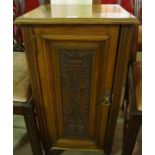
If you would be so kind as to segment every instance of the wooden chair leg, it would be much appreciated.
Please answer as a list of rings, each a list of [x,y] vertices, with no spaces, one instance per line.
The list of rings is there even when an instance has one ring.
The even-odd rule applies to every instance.
[[[126,135],[125,138],[125,143],[123,145],[122,155],[132,155],[132,151],[133,152],[136,141],[140,126],[141,126],[141,120],[142,122],[141,117],[142,116],[137,115],[133,115],[135,116],[132,116],[128,123],[128,127],[127,131],[125,135]]]
[[[45,150],[45,155],[53,155],[53,153],[49,150]]]
[[[22,107],[24,115],[24,117],[26,125],[27,130],[29,137],[32,150],[33,154],[36,155],[42,155],[42,151],[40,141],[38,134],[38,130],[37,126],[36,119],[33,109],[33,106],[32,105],[27,103],[28,104],[23,105]]]
[[[126,104],[125,107],[124,117],[123,130],[123,145],[125,142],[125,138],[127,137],[125,137],[128,123],[127,113],[128,109],[128,104]]]

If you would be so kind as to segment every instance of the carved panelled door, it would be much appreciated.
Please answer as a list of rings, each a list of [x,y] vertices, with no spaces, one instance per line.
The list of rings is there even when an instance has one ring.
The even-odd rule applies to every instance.
[[[47,123],[48,135],[53,147],[73,148],[102,149],[106,134],[106,128],[108,117],[108,111],[110,107],[110,102],[112,95],[111,93],[112,89],[116,52],[119,28],[114,26],[81,26],[69,25],[63,30],[62,26],[54,26],[43,28],[35,28],[34,33],[36,37],[36,42],[38,51],[36,53],[36,58],[38,63],[38,67],[40,79],[40,83],[43,96],[42,95],[43,103],[43,109],[45,113],[45,118]]]

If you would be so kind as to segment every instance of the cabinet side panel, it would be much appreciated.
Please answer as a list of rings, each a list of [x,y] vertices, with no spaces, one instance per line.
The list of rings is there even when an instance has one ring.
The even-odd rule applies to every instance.
[[[126,75],[129,59],[131,48],[131,43],[134,30],[134,26],[130,25],[125,25],[120,27],[120,32],[118,45],[118,49],[116,65],[114,79],[112,97],[112,102],[109,114],[108,125],[107,127],[106,140],[105,144],[104,149],[107,154],[110,154],[112,147],[115,131],[117,121],[122,94],[122,90],[124,82]]]
[[[35,43],[33,31],[31,27],[27,26],[21,28],[24,41],[25,46],[25,50],[28,66],[30,74],[31,86],[33,95],[34,105],[36,109],[37,113],[37,117],[39,125],[40,130],[40,134],[43,142],[44,148],[50,148],[51,144],[51,142],[48,137],[47,124],[46,120],[45,119],[44,110],[44,106],[42,100],[42,93],[40,87],[40,81],[38,71],[38,67],[36,55],[37,53],[37,49]]]

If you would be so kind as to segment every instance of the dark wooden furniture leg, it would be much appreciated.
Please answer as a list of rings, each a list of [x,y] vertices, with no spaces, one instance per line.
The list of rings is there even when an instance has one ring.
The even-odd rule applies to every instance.
[[[125,107],[124,125],[123,142],[123,146],[122,155],[132,155],[136,141],[138,134],[140,128],[142,123],[142,111],[141,90],[142,92],[141,79],[142,74],[141,71],[141,66],[140,62],[137,62],[133,64],[135,65],[130,66],[127,78],[126,89],[125,97],[126,101],[124,105]]]
[[[52,155],[52,151],[51,153],[49,150],[45,150],[45,155]]]
[[[136,141],[140,126],[141,126],[141,120],[142,122],[141,117],[142,116],[134,115],[130,118],[130,119],[128,123],[128,128],[126,134],[125,142],[123,148],[122,155],[132,155],[132,151],[133,152]]]
[[[27,103],[22,103],[14,104],[13,110],[14,108],[14,114],[21,115],[23,115],[25,120],[27,130],[31,146],[33,154],[36,155],[42,155],[42,151],[40,141],[38,134],[38,129],[36,121],[36,117],[34,111],[34,109],[32,103],[32,96]]]
[[[26,124],[27,130],[29,137],[32,150],[33,154],[36,155],[42,155],[42,151],[39,137],[37,124],[36,121],[36,117],[34,111],[33,105],[30,103],[24,105],[23,103],[22,107],[24,115],[25,122]]]

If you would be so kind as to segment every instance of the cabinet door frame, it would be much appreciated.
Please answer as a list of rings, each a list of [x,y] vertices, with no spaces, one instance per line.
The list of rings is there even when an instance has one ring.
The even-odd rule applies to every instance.
[[[53,108],[57,109],[57,116],[54,115],[55,119],[53,119],[54,124],[53,131],[50,128],[50,132],[53,132],[51,139],[53,136],[53,146],[58,147],[70,147],[68,146],[75,148],[75,147],[86,148],[88,147],[96,149],[99,148],[98,145],[92,141],[96,141],[99,145],[100,147],[101,149],[104,143],[104,138],[109,107],[108,106],[104,107],[100,105],[94,105],[99,103],[101,99],[101,96],[97,95],[104,93],[99,92],[98,84],[93,84],[93,88],[92,89],[93,95],[92,100],[90,104],[90,116],[89,124],[91,128],[88,132],[93,139],[91,140],[85,139],[87,140],[82,140],[72,139],[72,140],[65,138],[62,139],[58,137],[60,137],[63,135],[62,122],[62,111],[59,111],[59,109],[62,109],[60,102],[61,102],[61,96],[59,93],[61,92],[60,87],[61,87],[55,79],[59,77],[60,77],[59,72],[59,62],[57,62],[58,53],[59,51],[55,49],[53,49],[57,47],[57,49],[62,48],[68,49],[72,48],[91,49],[96,49],[98,54],[94,57],[94,64],[96,69],[93,69],[94,73],[93,72],[94,78],[96,78],[101,76],[104,80],[105,79],[102,73],[101,69],[100,70],[97,68],[101,68],[103,68],[99,66],[104,62],[102,66],[107,67],[106,65],[107,61],[106,61],[108,54],[108,48],[109,36],[105,35],[106,36],[76,35],[49,35],[42,34],[39,38],[43,45],[42,50],[42,55],[40,61],[41,63],[41,59],[47,59],[42,63],[47,63],[46,67],[48,68],[52,64],[53,67],[50,67],[49,70],[55,74],[51,75],[48,73],[50,77],[54,75],[53,79],[53,83],[54,89],[57,94],[55,100],[52,100],[58,104],[54,104],[53,102]],[[98,119],[102,122],[95,121],[96,117],[102,117],[103,115],[103,119]],[[94,130],[95,126],[98,126],[99,130]],[[96,82],[97,82],[97,79],[93,79],[91,80]],[[100,115],[96,114],[99,110],[100,111]],[[101,77],[100,78],[103,84],[105,80],[103,82]],[[104,85],[100,90],[104,89]],[[52,46],[50,48],[50,42]],[[103,59],[102,61],[101,59],[101,55]],[[49,78],[47,81],[51,81]],[[51,111],[52,114],[55,111]],[[50,118],[48,119],[48,115],[47,117],[48,121]],[[99,124],[94,124],[96,122]],[[104,69],[102,70],[106,70],[106,68]],[[52,97],[50,98],[54,98],[54,96]],[[46,70],[45,67],[44,70]],[[50,85],[50,83],[47,84]],[[49,54],[52,53],[51,55]],[[43,56],[46,55],[45,57]],[[97,94],[98,91],[99,93]]]
[[[92,41],[92,39],[90,36],[92,35],[87,35],[89,36],[84,36],[82,39],[82,40],[86,39],[86,41],[89,37],[90,41]],[[95,36],[96,39],[98,37],[97,41],[98,40],[102,39],[101,38],[99,35]],[[110,67],[113,68],[114,68],[114,63],[113,66],[109,66],[108,70],[110,71]],[[112,60],[114,60],[116,55],[115,53],[115,56],[111,56],[111,55],[109,56],[113,57]],[[36,54],[35,58],[35,60],[38,54],[38,51],[34,54]],[[105,88],[108,87],[112,87],[112,83],[111,81],[111,86],[105,86]],[[117,37],[115,38],[117,41],[118,36],[118,32],[117,32],[116,36],[117,34]],[[48,38],[48,36],[43,35],[41,36],[46,37],[47,40]],[[31,33],[31,37],[36,34],[34,32],[33,35]],[[60,38],[59,37],[59,35],[54,37],[58,37],[58,38],[58,39],[62,39]],[[34,47],[33,43],[30,43],[32,48],[33,45]],[[118,25],[116,29],[117,29],[117,30],[114,31],[119,31],[118,30],[118,27]],[[67,40],[68,39],[71,37],[67,38],[67,36],[65,36]],[[77,34],[76,37],[75,35],[76,39],[78,39]],[[73,38],[75,37],[73,35],[72,38],[74,40]],[[109,62],[105,62],[108,64],[109,64]],[[99,114],[102,116],[102,113]],[[116,47],[114,47],[115,49],[116,51]],[[111,75],[114,73],[110,73]],[[46,132],[47,133],[50,133],[48,132],[50,131]],[[108,33],[110,31],[109,29]],[[46,135],[49,136],[48,134]],[[115,44],[117,44],[116,42]],[[38,46],[37,48],[39,48]],[[107,78],[106,80],[108,80]],[[32,41],[32,38],[31,39]],[[36,41],[37,43],[37,40]],[[103,95],[103,92],[102,93]]]

